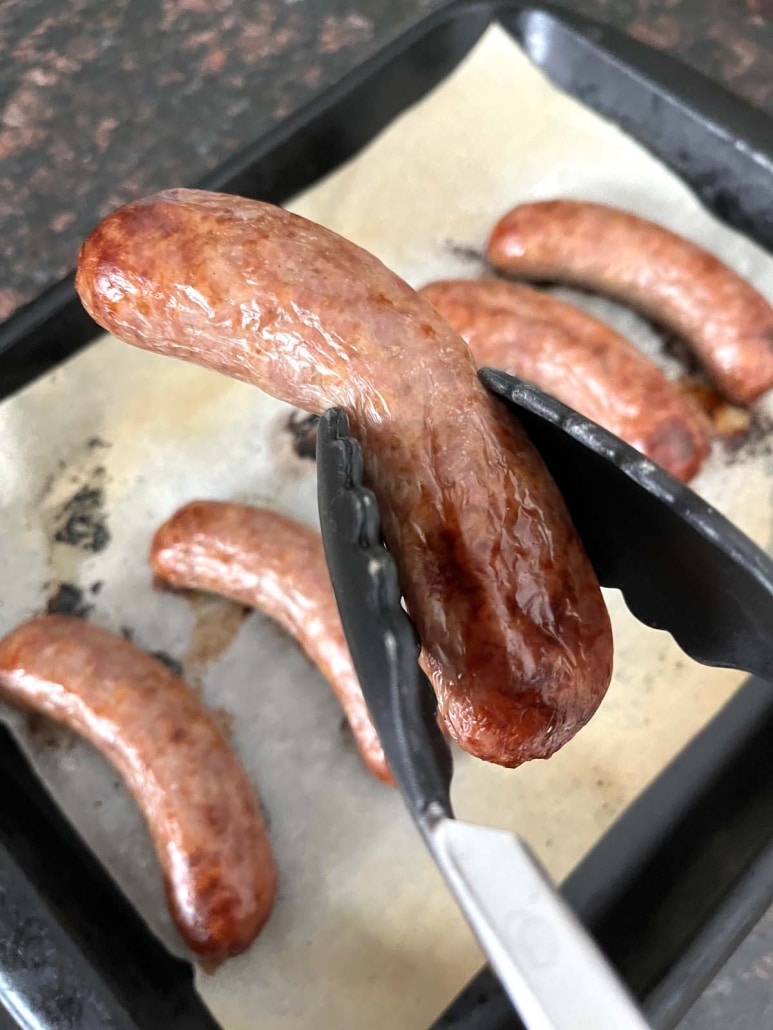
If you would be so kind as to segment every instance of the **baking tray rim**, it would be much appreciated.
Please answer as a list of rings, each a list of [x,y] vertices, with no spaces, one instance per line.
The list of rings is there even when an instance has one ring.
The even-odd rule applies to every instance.
[[[252,145],[225,162],[201,183],[202,187],[225,189],[227,177],[239,176],[245,166],[297,134],[302,134],[309,122],[325,114],[334,113],[339,104],[359,86],[370,81],[375,70],[402,56],[429,34],[462,18],[479,19],[469,41],[454,58],[452,67],[438,77],[437,82],[442,81],[470,51],[489,24],[505,15],[513,19],[536,14],[555,19],[566,28],[575,29],[579,26],[590,29],[590,39],[594,35],[592,22],[548,4],[523,4],[505,0],[479,0],[473,3],[455,1],[431,13],[397,36],[338,83],[326,90],[284,121],[271,129]],[[25,338],[25,333],[16,331],[16,340],[6,331],[23,316],[28,328],[52,318],[73,298],[72,276],[69,276],[15,314],[0,329],[0,370],[3,355]],[[348,159],[383,129],[381,124],[369,138],[365,139],[335,166]],[[745,105],[729,94],[725,94],[731,102]],[[101,330],[94,326],[93,336],[101,335]],[[398,110],[385,124],[400,114]],[[432,88],[431,83],[420,95]],[[638,802],[636,798],[627,811]]]

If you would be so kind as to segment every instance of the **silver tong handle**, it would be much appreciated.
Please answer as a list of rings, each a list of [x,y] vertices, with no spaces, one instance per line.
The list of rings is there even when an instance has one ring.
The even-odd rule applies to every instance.
[[[477,826],[441,816],[425,825],[428,843],[447,882],[479,942],[528,1030],[648,1030],[648,1026],[628,993],[531,852],[518,836],[501,830]]]

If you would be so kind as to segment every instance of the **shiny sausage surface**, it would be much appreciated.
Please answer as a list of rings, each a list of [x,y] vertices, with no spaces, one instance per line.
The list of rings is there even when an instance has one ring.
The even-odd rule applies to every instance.
[[[261,811],[240,762],[213,719],[194,693],[161,663],[122,638],[89,623],[62,615],[40,616],[18,627],[0,642],[0,694],[14,704],[45,715],[75,731],[97,748],[118,769],[145,817],[162,868],[169,907],[181,935],[193,951],[214,962],[245,951],[268,918],[276,891],[276,869]]]
[[[696,411],[656,365],[613,329],[572,305],[526,286],[495,280],[467,281],[457,280],[431,283],[419,291],[469,344],[478,365],[500,368],[530,382],[623,439],[685,482],[696,473],[708,451],[707,433]]]
[[[393,783],[375,728],[371,722],[346,643],[326,563],[320,533],[270,510],[217,501],[194,501],[181,508],[157,530],[151,546],[150,561],[155,574],[178,588],[203,590],[227,596],[245,605],[259,609],[280,623],[297,641],[330,683],[345,713],[365,763],[382,782]]]
[[[682,336],[691,344],[710,377],[730,398],[741,403],[751,402],[773,385],[773,307],[753,287],[714,256],[688,240],[646,219],[605,205],[564,199],[519,205],[498,221],[488,242],[487,255],[494,266],[523,279],[568,283],[600,292],[627,303]]]
[[[82,245],[76,286],[87,309],[103,327],[131,344],[198,363],[255,384],[275,396],[316,414],[333,405],[345,409],[363,448],[367,480],[377,495],[385,538],[397,562],[408,608],[420,635],[442,716],[459,745],[475,756],[508,766],[552,754],[590,718],[608,689],[612,663],[611,627],[597,581],[553,481],[519,425],[480,385],[469,348],[428,303],[373,256],[322,227],[268,204],[198,191],[172,190],[125,206],[106,218]]]

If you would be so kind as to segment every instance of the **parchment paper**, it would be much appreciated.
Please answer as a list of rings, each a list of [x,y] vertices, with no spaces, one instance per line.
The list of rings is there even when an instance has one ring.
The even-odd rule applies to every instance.
[[[5,633],[56,595],[58,604],[83,609],[100,625],[130,633],[141,646],[181,661],[185,676],[222,715],[268,814],[282,886],[271,922],[251,950],[213,974],[197,973],[198,990],[226,1030],[246,1027],[424,1028],[477,968],[482,956],[436,873],[395,793],[373,781],[362,767],[328,687],[290,639],[257,613],[245,618],[227,602],[187,599],[154,590],[146,558],[151,533],[179,504],[198,496],[258,502],[313,523],[316,519],[314,463],[295,458],[283,427],[290,409],[257,391],[207,372],[133,350],[106,338],[0,407],[0,481],[3,485],[4,530],[0,537],[0,629]],[[373,251],[417,287],[434,277],[479,274],[478,253],[495,218],[518,201],[555,195],[604,200],[655,218],[706,245],[769,294],[773,293],[773,262],[756,247],[713,221],[675,178],[622,133],[548,85],[501,30],[492,29],[452,77],[395,123],[358,158],[290,205]],[[454,794],[460,817],[522,831],[556,878],[565,876],[621,810],[720,707],[744,679],[738,673],[698,668],[665,635],[637,625],[614,593],[608,593],[616,641],[616,674],[608,696],[592,723],[553,759],[509,772],[457,755]],[[182,947],[167,917],[156,863],[138,812],[111,769],[90,748],[10,709],[1,710],[53,795],[153,928],[178,953]],[[770,459],[759,442],[732,456],[718,447],[694,487],[762,545],[770,544]],[[662,341],[649,327],[622,308],[597,300],[589,304],[677,373],[678,366],[662,357]]]

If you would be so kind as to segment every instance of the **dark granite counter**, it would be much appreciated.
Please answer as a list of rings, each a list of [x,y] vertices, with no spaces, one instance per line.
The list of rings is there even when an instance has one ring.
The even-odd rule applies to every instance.
[[[99,217],[123,201],[163,187],[192,184],[428,11],[443,5],[439,0],[161,0],[70,1],[28,0],[0,6],[0,321],[73,268],[79,242]],[[676,54],[773,114],[773,0],[576,0],[575,8],[621,27],[642,40]]]
[[[440,0],[118,0],[108,4],[95,0],[28,0],[0,4],[0,320],[74,268],[78,244],[99,217],[123,201],[166,186],[192,184],[343,74],[423,14],[442,5]],[[773,0],[576,0],[575,9],[622,28],[648,44],[668,50],[773,115]],[[759,1030],[773,1025],[773,910],[719,975],[682,1026],[691,1030]]]

